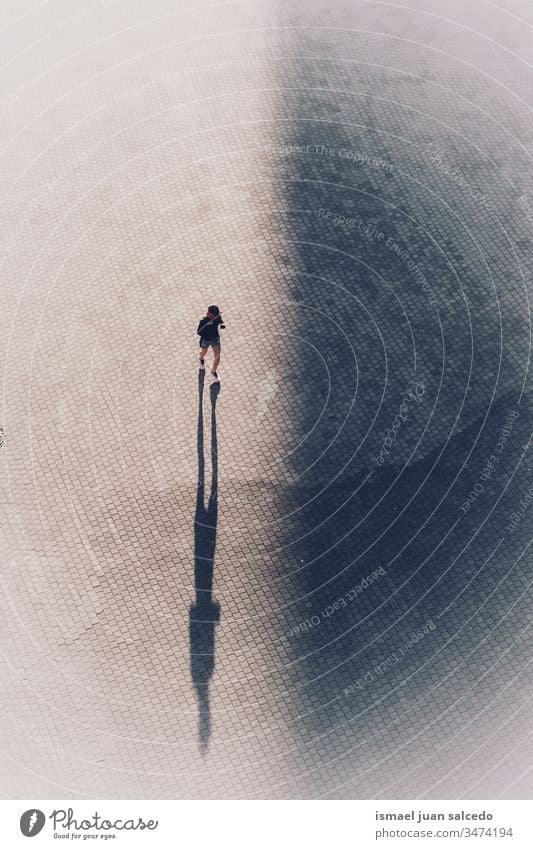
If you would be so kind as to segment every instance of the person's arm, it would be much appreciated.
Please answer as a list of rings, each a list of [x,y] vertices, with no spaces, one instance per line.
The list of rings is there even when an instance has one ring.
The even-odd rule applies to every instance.
[[[201,331],[207,320],[205,317],[200,320],[197,330],[197,334],[200,335],[201,335]]]
[[[220,319],[219,326],[221,329],[225,329],[225,325],[222,317],[220,314],[219,319]]]

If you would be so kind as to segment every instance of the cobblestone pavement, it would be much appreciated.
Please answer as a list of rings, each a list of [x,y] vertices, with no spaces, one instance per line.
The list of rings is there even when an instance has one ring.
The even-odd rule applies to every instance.
[[[2,795],[15,798],[530,798],[533,787],[530,727],[531,481],[529,383],[529,301],[533,215],[531,64],[533,8],[525,2],[353,2],[189,4],[167,0],[92,0],[36,4],[11,0],[2,4],[1,215],[2,489]],[[220,389],[196,370],[196,320],[212,301],[220,303],[226,323]]]

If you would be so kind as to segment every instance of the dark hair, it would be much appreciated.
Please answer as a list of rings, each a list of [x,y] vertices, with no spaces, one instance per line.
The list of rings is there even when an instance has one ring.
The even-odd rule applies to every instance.
[[[216,305],[212,305],[208,307],[208,312],[217,317],[220,313],[219,307]]]

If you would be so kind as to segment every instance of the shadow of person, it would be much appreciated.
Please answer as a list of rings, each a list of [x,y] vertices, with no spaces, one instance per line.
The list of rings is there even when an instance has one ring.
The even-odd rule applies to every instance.
[[[215,626],[220,617],[220,607],[212,598],[212,590],[217,526],[218,470],[216,404],[221,385],[217,383],[210,385],[211,417],[211,482],[208,502],[205,506],[204,413],[203,406],[205,372],[199,371],[199,395],[197,439],[198,475],[194,530],[194,549],[195,603],[191,605],[189,623],[191,675],[197,694],[199,714],[198,734],[201,753],[207,752],[210,734],[210,715],[208,685],[214,669],[215,641]]]

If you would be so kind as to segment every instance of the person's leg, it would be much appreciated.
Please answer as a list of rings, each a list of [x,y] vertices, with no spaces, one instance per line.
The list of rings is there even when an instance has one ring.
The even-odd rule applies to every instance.
[[[206,347],[200,346],[200,356],[199,354],[200,360],[200,368],[205,368],[205,364],[204,361],[208,348]]]
[[[213,349],[214,359],[212,368],[212,372],[217,372],[220,361],[221,348],[220,343],[212,346]]]

